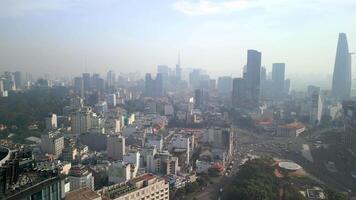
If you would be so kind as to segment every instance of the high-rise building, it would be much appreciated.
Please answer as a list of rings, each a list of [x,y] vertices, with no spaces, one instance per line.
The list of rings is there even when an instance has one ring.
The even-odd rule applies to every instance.
[[[84,89],[83,78],[81,77],[75,77],[74,80],[74,92],[79,95],[79,96],[84,97]]]
[[[344,144],[345,144],[349,147],[354,145],[356,130],[356,101],[352,101],[351,100],[347,101],[344,101],[342,105],[344,114],[342,115],[344,115],[343,120],[344,118],[344,132],[342,135],[342,139]]]
[[[107,138],[107,151],[108,157],[114,160],[123,160],[123,155],[125,155],[125,138],[117,135],[112,135]]]
[[[285,75],[285,64],[283,63],[273,63],[272,68],[272,80],[274,84],[274,90],[275,90],[273,95],[278,98],[282,97],[284,93]]]
[[[91,127],[92,127],[91,123],[92,113],[90,108],[84,108],[80,111],[78,111],[71,114],[71,130],[73,134],[80,134],[88,132]]]
[[[265,67],[261,67],[261,81],[263,81],[267,80],[267,72]]]
[[[178,81],[180,81],[182,77],[182,72],[180,60],[180,52],[178,55],[178,61],[176,65],[176,76]]]
[[[110,70],[109,72],[108,70],[107,77],[107,86],[110,88],[114,86],[116,82],[115,72],[114,74],[114,72]]]
[[[145,77],[145,95],[149,97],[159,97],[163,96],[163,78],[161,74],[159,73],[157,73],[156,79],[153,79],[150,73],[147,73]]]
[[[57,128],[57,115],[53,113],[50,113],[45,119],[45,126],[47,130],[52,130]]]
[[[3,80],[0,76],[0,92],[3,92],[4,91],[4,87]]]
[[[107,103],[109,107],[115,107],[117,103],[116,100],[116,94],[108,94],[107,97]]]
[[[220,94],[231,94],[232,90],[232,77],[226,76],[222,77],[219,77],[218,80],[218,90]]]
[[[59,158],[60,154],[61,155],[64,148],[64,137],[54,132],[48,132],[50,133],[41,135],[41,149],[43,153],[47,153],[53,155],[54,157],[55,158]]]
[[[310,116],[309,114],[310,119],[310,123],[313,125],[317,125],[320,123],[322,115],[322,108],[323,110],[322,99],[320,93],[320,88],[315,86],[309,86],[308,89],[309,100],[310,110]]]
[[[189,73],[189,82],[190,86],[194,89],[197,89],[199,86],[200,82],[201,70],[199,69],[193,69],[193,71]]]
[[[16,86],[14,74],[10,72],[5,72],[3,76],[3,86],[4,90],[8,91],[15,90],[16,90]]]
[[[17,71],[13,73],[14,75],[14,82],[15,80],[16,89],[21,89],[23,85],[23,81],[22,74],[20,71]]]
[[[232,97],[232,106],[235,107],[239,107],[245,105],[246,103],[246,83],[245,79],[241,78],[234,78],[233,80]]]
[[[248,50],[247,58],[246,73],[246,80],[244,77],[246,84],[246,97],[249,103],[248,107],[256,107],[259,105],[260,89],[260,85],[261,77],[260,79],[261,71],[261,53],[255,50]]]
[[[89,73],[83,73],[82,75],[83,83],[84,91],[87,92],[91,90],[91,78]]]
[[[209,99],[209,94],[208,90],[204,89],[196,89],[194,92],[194,108],[199,109],[205,110],[207,108]]]
[[[332,96],[337,99],[340,100],[345,100],[350,98],[351,88],[351,55],[349,51],[348,45],[347,38],[345,33],[340,33],[339,36],[338,40],[336,56],[333,76],[332,87]]]
[[[166,175],[171,174],[176,176],[179,170],[178,163],[178,158],[173,156],[167,151],[162,151],[157,153],[156,154],[147,156],[147,165],[146,167],[149,172],[161,174]]]
[[[73,166],[70,170],[69,175],[68,173],[68,178],[70,182],[70,191],[71,191],[82,188],[88,188],[92,190],[94,190],[94,178],[91,172],[82,165],[76,165],[78,166]]]
[[[104,79],[100,77],[100,75],[96,73],[97,74],[93,74],[93,76],[91,78],[90,86],[90,90],[95,91],[101,91],[105,89],[105,83]]]
[[[290,79],[286,79],[284,83],[284,94],[288,95],[290,93],[291,81]]]

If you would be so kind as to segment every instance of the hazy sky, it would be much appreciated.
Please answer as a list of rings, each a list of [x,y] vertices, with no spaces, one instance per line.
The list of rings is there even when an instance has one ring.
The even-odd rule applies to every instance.
[[[287,74],[299,74],[306,73],[321,76],[332,73],[335,56],[337,38],[339,32],[347,33],[350,49],[356,51],[356,0],[14,0],[0,0],[0,70],[16,70],[33,71],[38,74],[55,73],[62,75],[69,73],[76,75],[83,71],[103,73],[112,68],[116,73],[129,71],[156,72],[156,65],[163,64],[173,66],[177,61],[177,53],[181,51],[183,67],[198,67],[204,69],[215,76],[222,75],[240,75],[246,60],[246,49],[255,49],[262,52],[263,64],[270,68],[272,62],[287,62]]]

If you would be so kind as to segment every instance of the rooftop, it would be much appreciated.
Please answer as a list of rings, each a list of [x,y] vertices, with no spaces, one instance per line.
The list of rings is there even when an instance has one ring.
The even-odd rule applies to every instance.
[[[72,191],[67,194],[66,195],[65,200],[97,200],[101,199],[101,196],[97,193],[93,191],[88,188],[83,188],[79,189]]]
[[[279,126],[279,128],[294,129],[298,129],[305,128],[305,127],[302,123],[296,122],[294,122],[292,123]]]

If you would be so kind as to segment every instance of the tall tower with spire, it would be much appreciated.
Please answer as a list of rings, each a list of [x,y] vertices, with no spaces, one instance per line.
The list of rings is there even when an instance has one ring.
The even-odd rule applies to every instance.
[[[176,76],[179,81],[181,80],[181,74],[182,72],[181,65],[180,50],[178,53],[178,61],[176,65]]]
[[[339,36],[338,40],[336,56],[334,70],[333,74],[332,91],[332,96],[337,99],[340,100],[345,100],[350,98],[351,90],[351,55],[349,51],[348,45],[347,38],[345,33],[340,33]]]

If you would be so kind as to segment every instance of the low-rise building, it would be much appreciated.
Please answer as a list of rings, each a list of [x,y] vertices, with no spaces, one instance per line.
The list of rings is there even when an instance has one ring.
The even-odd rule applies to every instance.
[[[165,180],[154,175],[149,173],[135,178],[125,183],[113,185],[108,187],[102,188],[104,189],[97,191],[104,197],[113,200],[128,200],[126,199],[135,200],[143,200],[141,199],[150,200],[169,200],[169,184]]]

